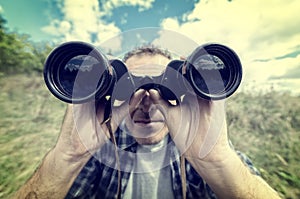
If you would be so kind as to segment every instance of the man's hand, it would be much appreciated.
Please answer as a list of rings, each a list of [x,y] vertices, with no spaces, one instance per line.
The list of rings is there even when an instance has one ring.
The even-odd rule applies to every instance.
[[[156,90],[150,90],[151,96],[154,102],[161,110],[164,114],[169,131],[176,145],[186,158],[196,158],[208,161],[220,161],[225,157],[227,152],[231,150],[228,142],[226,125],[224,101],[212,101],[204,100],[196,96],[190,94],[185,96],[181,103],[175,106],[162,99]]]
[[[105,142],[106,138],[105,134],[104,125],[100,125],[101,118],[103,120],[104,108],[106,103],[103,99],[102,105],[100,102],[97,115],[95,102],[90,102],[83,104],[74,104],[76,105],[69,104],[67,108],[61,129],[61,132],[57,143],[54,150],[57,155],[63,155],[69,158],[75,160],[79,161],[84,156],[90,156],[92,151],[95,151],[101,144]]]
[[[141,90],[135,93],[129,101],[122,102],[119,106],[113,106],[109,100],[103,99],[95,104],[95,102],[90,102],[83,104],[68,105],[68,106],[64,120],[61,130],[61,133],[57,143],[54,149],[58,155],[64,155],[68,158],[73,161],[80,161],[81,157],[90,156],[104,144],[110,136],[110,133],[107,124],[109,122],[111,126],[112,133],[115,133],[119,125],[122,121],[130,112],[130,107],[135,105],[139,103],[145,91]],[[109,118],[104,118],[105,110],[108,106],[111,107],[111,113]]]
[[[243,198],[247,199],[258,198],[279,198],[278,194],[260,177],[252,174],[239,158],[235,152],[231,149],[228,141],[224,102],[223,100],[215,101],[208,101],[192,95],[187,94],[179,105],[172,105],[161,98],[158,92],[154,90],[149,91],[154,102],[164,115],[171,135],[176,145],[184,156],[192,165],[199,174],[212,188],[219,198]]]
[[[130,106],[136,106],[139,102],[144,94],[144,91],[138,91],[133,96],[131,100],[123,102],[120,106],[114,107],[112,109],[112,113],[109,121],[104,121],[104,114],[106,106],[112,106],[105,100],[98,101],[96,107],[94,102],[89,102],[84,104],[68,105],[64,120],[62,126],[60,135],[56,145],[45,157],[41,165],[31,178],[15,193],[14,198],[64,198],[77,176],[88,160],[90,159],[91,155],[103,145],[110,135],[107,127],[106,122],[110,122],[112,133],[114,133],[122,120],[130,111]]]

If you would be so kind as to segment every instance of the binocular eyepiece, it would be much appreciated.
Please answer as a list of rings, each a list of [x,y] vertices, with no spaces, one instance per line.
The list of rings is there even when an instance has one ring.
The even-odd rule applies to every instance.
[[[215,100],[224,99],[234,93],[240,84],[242,77],[242,67],[239,59],[235,52],[226,46],[218,44],[209,44],[198,47],[193,52],[186,60],[174,60],[169,62],[164,71],[158,76],[138,76],[131,73],[123,62],[116,59],[110,60],[92,45],[82,42],[67,42],[54,49],[49,55],[44,66],[44,79],[47,86],[53,95],[64,102],[76,104],[94,100],[100,99],[106,96],[111,96],[115,99],[120,100],[127,100],[137,90],[141,88],[148,90],[153,88],[158,90],[163,98],[167,100],[178,100],[180,97],[188,92],[193,92],[202,98],[209,100]]]

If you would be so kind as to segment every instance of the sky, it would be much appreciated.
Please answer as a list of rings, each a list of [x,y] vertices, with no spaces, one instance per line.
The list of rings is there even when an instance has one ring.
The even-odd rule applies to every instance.
[[[194,47],[193,42],[197,45],[202,45],[208,43],[219,43],[227,46],[234,50],[240,58],[244,69],[243,83],[240,90],[260,90],[271,89],[286,90],[299,95],[300,93],[300,0],[253,0],[249,1],[243,0],[125,0],[113,0],[109,1],[97,0],[0,0],[0,13],[7,21],[7,26],[10,30],[31,35],[32,41],[57,41],[62,42],[76,40],[81,40],[96,45],[108,45],[117,48],[129,43],[134,43],[134,40],[144,40],[139,36],[145,34],[140,28],[153,27],[167,31],[163,33],[149,34],[158,36],[160,44],[164,41],[177,50]],[[123,32],[138,33],[137,38],[131,39],[123,38],[122,41],[110,40]],[[169,31],[175,31],[170,36]]]

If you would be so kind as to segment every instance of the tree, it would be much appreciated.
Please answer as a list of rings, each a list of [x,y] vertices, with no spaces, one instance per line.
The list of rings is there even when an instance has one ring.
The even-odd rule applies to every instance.
[[[1,54],[0,63],[0,72],[5,74],[26,73],[31,73],[34,71],[38,71],[38,72],[42,71],[44,62],[48,54],[52,48],[50,44],[46,43],[35,43],[30,40],[30,36],[25,34],[20,34],[16,32],[10,32],[6,27],[6,21],[0,14],[0,56]]]

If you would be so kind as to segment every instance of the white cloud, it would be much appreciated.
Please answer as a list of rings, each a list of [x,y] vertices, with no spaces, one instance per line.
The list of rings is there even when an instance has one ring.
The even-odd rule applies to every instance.
[[[283,74],[288,70],[299,66],[299,56],[295,58],[277,59],[276,58],[292,53],[294,49],[299,49],[300,33],[300,28],[299,24],[300,14],[299,9],[300,5],[300,1],[296,0],[283,1],[277,0],[259,1],[261,0],[243,1],[234,1],[217,0],[213,1],[201,1],[195,5],[195,9],[191,12],[184,15],[185,22],[179,23],[178,18],[167,18],[162,21],[161,26],[184,34],[201,44],[213,42],[221,43],[227,45],[236,51],[240,57],[244,68],[247,81],[254,80],[266,81],[271,76]],[[256,60],[266,60],[263,62]]]
[[[252,61],[251,63],[247,64],[247,66],[251,64],[251,69],[245,71],[245,79],[247,80],[264,81],[268,78],[273,77],[284,77],[287,71],[297,68],[299,68],[300,59],[300,55],[296,56],[298,57],[292,58],[288,57],[283,59],[273,59],[269,61],[265,62],[266,61]],[[249,67],[246,68],[249,69]]]
[[[194,49],[198,47],[197,42],[186,36],[175,31],[163,29],[159,32],[159,37],[155,39],[152,43],[157,46],[167,49],[172,52],[175,56],[182,57],[186,57],[190,55],[193,51]]]
[[[111,1],[106,1],[103,5],[103,10],[110,11],[114,9],[115,8],[123,6],[134,6],[138,7],[139,11],[141,12],[148,9],[152,8],[152,6],[155,0],[109,0]]]
[[[127,21],[128,13],[124,13],[122,17],[121,18],[120,23],[123,25],[127,23]]]
[[[61,0],[57,1],[57,5],[63,15],[63,19],[55,19],[51,21],[49,25],[42,28],[42,31],[58,37],[59,38],[63,38],[61,42],[78,40],[92,43],[97,46],[102,45],[102,48],[112,50],[120,48],[121,42],[121,37],[117,37],[114,39],[112,39],[113,43],[106,43],[107,40],[116,36],[121,32],[119,28],[113,22],[107,23],[103,18],[103,17],[111,14],[113,9],[123,6],[134,6],[138,7],[139,11],[150,9],[152,5],[155,0],[116,0],[106,1],[99,5],[99,0],[91,0],[87,1],[83,0]],[[126,23],[126,18],[128,14],[123,16],[123,23]]]
[[[46,26],[42,28],[43,31],[55,36],[62,36],[66,33],[68,33],[71,29],[71,23],[68,21],[62,20],[64,21],[60,21],[56,19],[52,21],[51,21],[50,25]]]
[[[42,29],[44,31],[55,36],[62,37],[64,41],[68,41],[79,40],[92,43],[95,45],[99,45],[102,41],[103,42],[119,33],[120,33],[120,29],[113,23],[107,23],[100,18],[103,14],[99,7],[98,0],[92,0],[88,1],[82,0],[65,0],[60,2],[60,8],[64,18],[60,20],[56,19],[52,20],[50,24]]]
[[[1,5],[0,6],[0,14],[4,13],[4,11]]]

